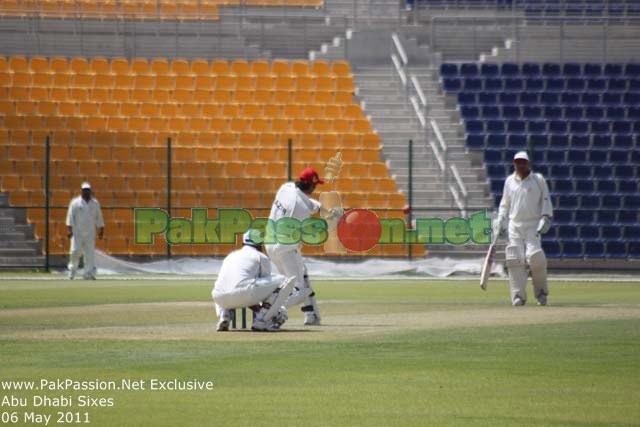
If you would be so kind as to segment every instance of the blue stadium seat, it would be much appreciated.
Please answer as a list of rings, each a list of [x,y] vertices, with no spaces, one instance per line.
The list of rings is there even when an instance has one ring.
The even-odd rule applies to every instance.
[[[628,248],[628,258],[639,259],[640,257],[640,241],[633,241],[629,243]]]
[[[463,86],[465,91],[482,91],[483,89],[483,80],[478,78],[465,78],[464,81]]]
[[[561,68],[559,64],[555,63],[544,63],[542,69],[542,74],[547,77],[551,77],[558,76],[561,74]]]
[[[460,92],[458,94],[458,103],[461,105],[474,105],[477,103],[476,98],[476,93]]]
[[[524,106],[522,112],[522,117],[525,119],[530,120],[537,119],[542,117],[542,108],[538,106]]]
[[[623,94],[623,103],[629,105],[639,105],[640,103],[640,92],[631,92]]]
[[[637,135],[636,138],[637,140],[636,145],[636,149],[631,151],[630,154],[630,162],[637,165],[640,165],[640,135]]]
[[[504,91],[518,92],[522,91],[524,86],[523,84],[523,80],[522,79],[514,78],[506,78],[504,81]]]
[[[520,69],[518,64],[512,63],[503,63],[501,66],[501,74],[506,77],[510,77],[519,75],[520,73]]]
[[[640,79],[631,79],[633,80],[629,80],[628,86],[628,90],[630,91],[634,91],[635,92],[640,91]]]
[[[570,91],[576,91],[576,92],[584,90],[586,86],[586,82],[584,79],[580,78],[571,78],[567,80],[566,85],[566,89]]]
[[[445,91],[450,92],[457,92],[461,90],[462,86],[462,80],[458,78],[444,78],[443,81],[443,87]]]
[[[537,135],[531,134],[529,137],[529,141],[532,146],[535,149],[544,149],[548,146],[549,140],[546,134]],[[531,128],[529,130],[531,133]]]
[[[557,227],[558,238],[563,240],[572,239],[577,239],[578,237],[578,229],[579,228],[574,225],[562,225]]]
[[[625,209],[634,210],[632,209],[640,210],[640,196],[634,195],[630,196],[625,196],[623,200],[623,206]],[[640,237],[640,233],[638,236]]]
[[[573,215],[574,211],[573,210],[561,209],[555,209],[554,212],[554,222],[558,224],[568,224],[572,222],[573,222]]]
[[[544,109],[543,114],[546,119],[553,120],[561,119],[563,114],[563,110],[561,107],[551,106],[545,106]]]
[[[582,162],[586,161],[586,157],[587,151],[578,149],[571,149],[567,151],[567,161],[571,163],[575,163]]]
[[[564,107],[564,118],[566,119],[575,120],[579,120],[583,118],[584,114],[584,109],[580,106],[566,106],[568,107]]]
[[[488,175],[492,180],[495,179],[503,179],[507,174],[505,173],[505,169],[503,165],[487,165],[487,171]]]
[[[539,94],[535,92],[521,92],[519,95],[519,100],[521,104],[526,105],[535,105],[539,103]]]
[[[502,180],[500,180],[494,179],[496,180],[491,180],[490,183],[491,193],[495,195],[501,195],[503,191],[504,183]]]
[[[564,193],[572,193],[574,190],[572,181],[567,179],[558,179],[556,180],[550,181],[551,186],[552,185],[554,192],[561,194]]]
[[[488,148],[499,149],[505,149],[507,145],[507,138],[505,134],[500,133],[498,134],[489,134],[487,138],[487,142],[486,144]]]
[[[575,212],[575,220],[576,224],[590,224],[594,222],[595,212],[590,210],[579,210]]]
[[[605,254],[604,253],[604,243],[600,241],[585,241],[585,258],[603,258]]]
[[[523,120],[509,120],[507,123],[507,132],[510,133],[515,133],[522,134],[526,132],[527,126],[526,122]]]
[[[601,231],[601,235],[603,239],[608,240],[620,239],[622,236],[622,231],[620,227],[619,226],[605,225],[600,227]]]
[[[603,104],[608,105],[619,106],[623,101],[623,95],[620,93],[610,93],[606,92],[602,94],[602,100]]]
[[[583,70],[583,74],[588,77],[598,77],[602,75],[602,66],[599,64],[592,63],[588,63],[584,65]]]
[[[518,134],[510,134],[508,137],[508,147],[513,151],[513,155],[509,158],[511,158],[511,160],[517,151],[526,150],[527,146],[527,139],[526,135]]]
[[[636,225],[628,225],[623,228],[622,234],[624,239],[632,240],[636,240],[640,241],[640,226]]]
[[[459,74],[458,72],[458,68],[456,64],[449,63],[445,63],[441,65],[440,70],[441,75],[443,78],[448,77],[455,77]]]
[[[576,240],[570,240],[562,242],[563,252],[563,257],[572,258],[582,258],[583,254],[583,250],[582,243]]]
[[[550,78],[546,80],[546,90],[548,91],[557,92],[561,92],[565,90],[565,80],[561,78]]]
[[[502,107],[502,116],[506,119],[518,119],[522,116],[521,115],[520,107],[507,105]]]
[[[618,195],[603,195],[602,198],[602,208],[605,209],[619,209],[621,205],[621,197]]]
[[[561,133],[557,134],[551,134],[549,141],[549,150],[566,150],[569,146],[569,139],[568,135]]]
[[[587,86],[588,90],[595,91],[602,91],[606,90],[607,84],[607,80],[606,80],[602,78],[591,78],[587,80]]]
[[[566,76],[580,76],[582,73],[582,68],[580,64],[574,63],[565,63],[562,68],[562,74]]]
[[[620,258],[625,258],[627,254],[626,244],[623,242],[609,240],[605,242],[605,254],[606,258],[611,258],[615,259]]]
[[[501,92],[503,88],[503,80],[498,78],[486,78],[484,84],[485,82],[484,87],[486,91],[497,92]]]
[[[601,94],[599,93],[585,92],[581,94],[580,95],[580,102],[585,105],[587,106],[592,105],[600,105],[601,103]]]
[[[617,187],[615,182],[613,181],[596,181],[596,191],[599,193],[614,193],[617,191]]]
[[[608,91],[619,92],[623,92],[627,90],[627,80],[622,78],[610,78],[608,81],[607,89]]]
[[[498,102],[502,105],[510,105],[508,106],[514,105],[518,105],[519,103],[518,101],[519,93],[513,92],[503,92],[498,94]]]
[[[542,164],[539,164],[535,165],[535,170],[538,174],[539,173],[545,177],[549,176],[549,167],[546,165]]]
[[[607,76],[612,77],[619,76],[623,74],[623,68],[621,64],[606,64],[604,68],[604,75]]]
[[[631,77],[640,77],[640,63],[629,63],[625,65],[625,75]]]
[[[617,221],[622,224],[637,224],[640,220],[640,215],[637,210],[620,210],[618,213],[618,217]]]
[[[484,131],[484,122],[477,120],[469,120],[465,122],[466,128],[467,133],[472,134],[476,134],[485,132]]]
[[[569,132],[573,134],[584,134],[589,133],[589,122],[580,120],[577,120],[569,122]]]
[[[582,239],[591,240],[595,240],[600,238],[600,229],[598,226],[584,225],[580,227],[580,236]]]
[[[488,63],[484,63],[481,65],[481,69],[480,71],[482,76],[489,77],[494,77],[499,75],[500,73],[500,69],[498,65],[496,64]]]
[[[619,148],[625,150],[629,150],[634,147],[633,146],[633,137],[630,135],[617,135],[613,137],[613,147],[615,148]]]
[[[466,143],[467,147],[471,150],[479,150],[484,149],[485,141],[484,142],[485,136],[484,134],[468,134],[466,137]]]
[[[594,121],[590,123],[591,132],[595,134],[609,134],[610,130],[610,122],[606,121]]]
[[[534,77],[540,75],[540,68],[539,64],[535,63],[524,63],[523,65],[522,63],[521,74],[524,76],[530,77]]]
[[[589,136],[585,135],[572,135],[570,138],[570,144],[571,148],[576,149],[585,149],[589,148],[591,144]]]
[[[482,105],[492,105],[497,104],[498,97],[496,93],[488,92],[480,92],[478,95],[478,103]]]
[[[578,180],[580,181],[576,181],[575,185],[576,189],[576,192],[581,193],[593,193],[594,191],[594,181],[590,180]],[[598,199],[598,203],[599,205],[599,201]]]
[[[617,165],[619,166],[615,166],[615,171],[614,173],[617,179],[634,179],[635,177],[635,168],[631,166],[623,165]]]
[[[592,176],[592,170],[590,166],[578,165],[577,166],[573,166],[572,175],[574,179],[590,179]]]
[[[479,108],[475,106],[462,106],[460,109],[460,114],[462,118],[466,120],[472,119],[476,119],[480,116]]]
[[[530,161],[533,165],[543,162],[545,162],[545,154],[546,154],[544,150],[534,150],[533,152],[529,151]]]
[[[473,77],[478,76],[479,72],[477,64],[473,63],[463,63],[460,67],[460,75],[464,77]]]
[[[587,107],[585,111],[585,117],[592,120],[598,120],[604,118],[604,109],[600,107]]]
[[[577,208],[578,206],[578,199],[576,196],[572,195],[562,195],[564,196],[559,196],[558,200],[558,204],[555,206],[561,206],[564,208]],[[554,177],[558,176],[562,177],[562,175],[557,175],[553,174]],[[566,168],[561,168],[563,169],[558,169],[561,170],[566,170]]]
[[[550,258],[555,258],[561,256],[561,252],[560,245],[558,242],[551,240],[543,240],[542,245],[544,251],[546,256]]]
[[[627,110],[628,118],[638,120],[640,120],[640,107],[629,107]]]
[[[613,210],[599,210],[596,214],[596,222],[597,222],[601,224],[615,224],[617,221],[617,211]]]
[[[546,157],[548,163],[564,164],[565,163],[566,155],[566,151],[564,150],[549,150]]]
[[[525,90],[532,92],[540,92],[544,90],[545,88],[545,82],[543,79],[539,78],[527,78],[525,81]]]
[[[504,133],[505,129],[505,123],[501,120],[490,120],[486,122],[487,130],[487,132],[492,133]]]
[[[502,154],[502,150],[498,150],[488,149],[484,151],[484,159],[485,163],[495,163],[502,164],[503,162]]]
[[[561,96],[560,98],[560,93],[554,92],[542,92],[540,95],[540,104],[548,105],[552,105],[559,104],[560,102]]]
[[[630,122],[626,121],[615,121],[611,123],[611,132],[618,135],[625,134],[630,134],[632,131],[632,127]]]
[[[626,110],[622,107],[617,106],[619,107],[607,107],[606,110],[606,117],[609,119],[624,119],[626,115]],[[619,105],[621,103],[620,100],[617,104]]]
[[[548,131],[552,134],[563,134],[567,133],[568,129],[567,122],[562,120],[551,120],[549,123],[548,127]]]
[[[500,113],[500,108],[497,106],[492,105],[490,106],[483,106],[482,109],[482,118],[486,120],[489,119],[496,119],[500,118],[501,114]]]
[[[608,149],[604,149],[592,148],[588,153],[587,160],[593,164],[603,164],[607,163],[607,158],[609,150]]]
[[[564,92],[560,94],[560,103],[566,105],[577,105],[581,103],[580,99],[581,97],[582,96],[578,93],[570,92]]]
[[[638,180],[623,180],[618,182],[618,191],[621,193],[637,194],[640,191],[639,186]]]
[[[607,135],[593,135],[592,140],[592,148],[601,149],[607,149],[611,147],[613,142],[611,136]],[[593,131],[593,127],[592,125],[592,129]]]

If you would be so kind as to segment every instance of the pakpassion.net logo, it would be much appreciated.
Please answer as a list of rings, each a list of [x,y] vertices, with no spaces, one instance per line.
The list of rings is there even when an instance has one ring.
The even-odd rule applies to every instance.
[[[216,209],[217,217],[209,218],[209,209],[195,208],[191,209],[191,218],[177,217],[171,218],[167,212],[160,208],[135,208],[135,244],[153,244],[155,236],[164,235],[169,245],[192,244],[235,244],[238,236],[251,229],[251,239],[256,245],[271,244],[292,245],[302,243],[309,245],[323,245],[332,233],[336,233],[343,246],[349,250],[359,252],[368,251],[378,244],[440,244],[463,245],[471,241],[476,244],[491,244],[491,221],[487,216],[486,210],[474,213],[467,218],[453,217],[446,220],[437,217],[416,219],[416,229],[407,229],[404,218],[379,218],[375,212],[367,209],[352,209],[345,212],[336,223],[329,224],[324,218],[312,217],[302,220],[286,217],[276,221],[263,217],[253,218],[250,212],[245,209]]]

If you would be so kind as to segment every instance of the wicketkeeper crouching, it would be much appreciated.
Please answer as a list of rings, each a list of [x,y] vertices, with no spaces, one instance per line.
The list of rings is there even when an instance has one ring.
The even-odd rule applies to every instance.
[[[526,152],[520,151],[514,157],[513,162],[515,170],[505,181],[502,199],[499,208],[499,213],[493,231],[503,237],[508,228],[508,244],[505,251],[510,288],[511,301],[514,306],[524,306],[527,299],[526,286],[528,276],[527,265],[531,274],[534,293],[539,305],[546,305],[549,292],[547,282],[547,262],[545,254],[541,246],[541,234],[545,234],[549,230],[553,214],[553,210],[546,181],[541,174],[532,172],[530,168],[529,158]]]

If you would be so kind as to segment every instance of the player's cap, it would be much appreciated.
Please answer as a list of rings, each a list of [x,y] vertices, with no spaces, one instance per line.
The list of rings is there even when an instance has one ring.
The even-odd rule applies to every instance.
[[[524,159],[523,160],[529,161],[529,158],[527,152],[523,151],[522,151],[515,153],[514,160]]]
[[[256,231],[258,230],[251,229],[249,230],[243,234],[243,245],[248,245],[256,247],[257,247],[261,246],[257,244],[252,241],[251,236],[252,231]]]
[[[326,182],[318,176],[318,174],[313,168],[309,167],[303,170],[300,174],[299,178],[301,182],[309,184],[323,184]]]
[[[91,189],[91,185],[87,182],[83,182],[81,186],[81,189],[84,190],[86,189],[89,190]]]

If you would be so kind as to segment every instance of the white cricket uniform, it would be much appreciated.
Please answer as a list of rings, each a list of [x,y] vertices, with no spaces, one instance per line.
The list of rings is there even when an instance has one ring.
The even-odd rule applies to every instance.
[[[277,275],[271,275],[271,264],[268,257],[250,245],[245,245],[241,249],[233,251],[224,259],[213,290],[212,295],[215,302],[217,315],[221,317],[222,310],[226,310],[256,305],[265,300],[284,281],[284,277]]]
[[[519,253],[522,262],[526,261],[531,266],[531,255],[540,252],[544,254],[541,245],[541,240],[537,230],[540,219],[544,216],[553,217],[552,205],[547,184],[543,176],[532,171],[525,179],[521,179],[514,173],[506,179],[501,202],[499,206],[499,217],[509,219],[508,232],[509,246]],[[512,300],[518,295],[526,300],[526,292],[522,285],[511,285]],[[546,276],[542,288],[535,290],[537,295],[542,291],[547,295],[546,282]],[[546,259],[544,259],[544,268],[546,272]],[[534,279],[534,289],[537,283]]]
[[[84,272],[83,277],[86,279],[94,277],[95,273],[95,247],[96,227],[100,228],[104,228],[104,221],[99,202],[93,197],[87,203],[80,195],[70,201],[66,219],[66,225],[72,228],[73,237],[72,235],[68,268],[71,275],[74,275],[78,267],[80,256],[84,255]]]
[[[307,219],[314,213],[319,211],[321,206],[320,202],[310,197],[297,188],[293,182],[283,184],[279,189],[272,206],[269,217],[274,222],[284,217],[292,217],[301,220]],[[296,281],[295,286],[299,291],[308,288],[312,291],[308,278],[306,278],[307,272],[301,253],[301,244],[290,245],[276,244],[266,244],[266,251],[280,273],[286,277],[296,276]],[[310,298],[306,298],[304,302],[305,306],[312,305]]]

